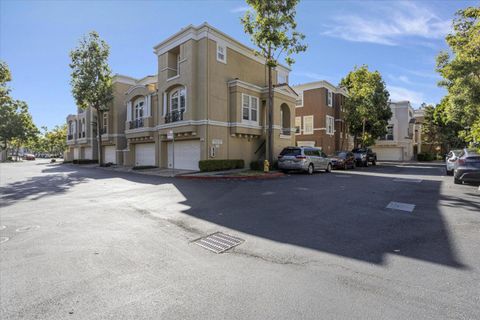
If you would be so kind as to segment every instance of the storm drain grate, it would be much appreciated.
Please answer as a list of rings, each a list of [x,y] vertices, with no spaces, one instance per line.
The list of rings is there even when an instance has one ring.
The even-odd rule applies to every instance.
[[[414,183],[420,183],[424,180],[420,179],[413,179],[401,178],[397,178],[392,180],[395,182],[399,182]]]
[[[397,202],[392,201],[392,202],[389,203],[386,208],[388,209],[401,210],[399,211],[413,212],[414,208],[415,210],[415,205],[413,204]]]
[[[222,253],[234,247],[239,245],[245,241],[239,238],[228,235],[221,232],[217,232],[203,238],[197,239],[194,243],[204,248],[217,253]]]

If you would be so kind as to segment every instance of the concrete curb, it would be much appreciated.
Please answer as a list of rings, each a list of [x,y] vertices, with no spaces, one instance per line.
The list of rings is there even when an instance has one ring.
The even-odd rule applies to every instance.
[[[216,176],[208,175],[210,176],[194,175],[187,175],[189,174],[179,175],[175,176],[175,178],[192,180],[265,180],[277,178],[284,176],[285,174],[281,172],[274,172],[276,173],[271,173],[262,175],[252,176]]]

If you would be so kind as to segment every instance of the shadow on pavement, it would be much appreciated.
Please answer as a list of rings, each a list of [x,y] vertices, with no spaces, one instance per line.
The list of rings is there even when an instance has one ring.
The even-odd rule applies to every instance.
[[[421,183],[391,182],[400,168],[383,166],[358,169],[355,175],[337,171],[331,174],[293,175],[270,181],[193,181],[116,172],[68,165],[58,165],[45,168],[44,172],[51,174],[34,177],[26,181],[12,184],[2,189],[2,207],[30,196],[34,199],[65,192],[70,188],[89,179],[108,179],[115,177],[138,183],[153,185],[171,184],[187,199],[180,204],[190,207],[182,212],[196,218],[236,231],[274,241],[328,253],[380,265],[385,264],[386,255],[393,254],[455,268],[466,268],[457,257],[446,225],[441,214],[439,201],[448,197],[440,194],[441,181],[425,180]],[[416,209],[411,213],[385,208],[390,201],[416,204]],[[405,168],[401,169],[402,174],[415,175],[441,175],[437,167],[421,170]],[[468,209],[479,210],[480,202],[464,201],[452,197],[453,205],[461,205]],[[392,177],[369,175],[370,172],[392,174]],[[155,190],[150,196],[155,200]],[[161,205],[157,212],[163,213]],[[345,173],[345,179],[338,176]]]

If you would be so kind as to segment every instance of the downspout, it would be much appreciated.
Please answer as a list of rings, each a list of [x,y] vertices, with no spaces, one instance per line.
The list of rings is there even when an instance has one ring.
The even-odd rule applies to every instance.
[[[209,131],[209,46],[210,48],[209,43],[210,39],[209,35],[210,31],[210,27],[208,25],[207,28],[207,35],[206,56],[206,66],[207,70],[206,81],[206,118],[207,120],[205,132],[206,158],[207,161],[210,157],[210,151],[208,147]]]

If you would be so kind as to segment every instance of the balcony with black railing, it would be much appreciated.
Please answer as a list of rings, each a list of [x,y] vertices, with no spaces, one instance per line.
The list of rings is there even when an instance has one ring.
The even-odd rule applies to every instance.
[[[170,123],[180,121],[184,120],[183,119],[184,110],[179,110],[181,111],[174,111],[170,112],[165,115],[165,123]]]
[[[286,136],[290,136],[291,134],[291,128],[282,128],[281,131],[281,135]]]
[[[73,134],[68,134],[67,136],[67,140],[72,140],[73,138]]]
[[[133,129],[140,128],[144,127],[144,122],[143,118],[140,118],[130,121],[129,125],[129,129]]]

